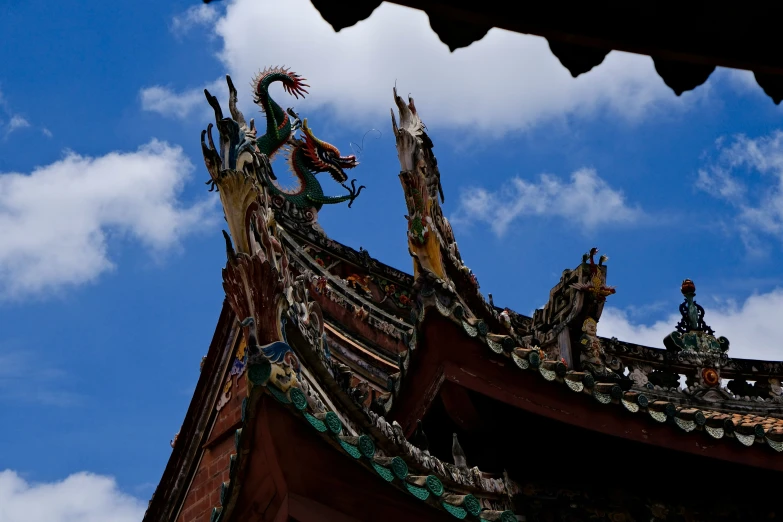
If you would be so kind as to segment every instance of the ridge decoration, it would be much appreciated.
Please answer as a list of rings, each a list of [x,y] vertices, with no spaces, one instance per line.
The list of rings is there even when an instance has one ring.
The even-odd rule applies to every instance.
[[[464,318],[468,329],[486,323],[495,327],[501,324],[497,312],[482,294],[477,277],[465,263],[460,253],[451,224],[444,214],[442,205],[445,201],[437,159],[433,152],[434,144],[411,96],[405,102],[394,87],[393,96],[396,109],[391,111],[392,125],[400,168],[399,176],[404,193],[407,210],[407,228],[408,250],[413,262],[413,274],[416,281],[410,298],[405,299],[406,304],[410,301],[412,313],[416,313],[418,297],[417,293],[434,288],[442,288],[448,295],[446,307],[451,307],[451,300],[460,302],[466,313]],[[517,333],[512,327],[508,332],[516,338]]]
[[[408,213],[405,217],[408,222],[408,235],[409,249],[414,259],[414,275],[418,276],[420,272],[427,272],[442,280],[447,278],[440,245],[445,245],[444,236],[453,236],[450,226],[441,213],[438,197],[443,201],[443,195],[437,163],[431,152],[432,143],[425,131],[425,127],[417,112],[412,97],[406,104],[394,88],[394,100],[399,112],[399,126],[393,110],[391,112],[392,122],[401,170],[399,175],[405,194]],[[445,229],[442,234],[439,228]]]
[[[356,188],[353,179],[350,188],[344,184],[348,178],[344,171],[356,167],[358,163],[354,155],[342,156],[337,148],[315,136],[306,119],[301,120],[292,107],[284,110],[269,96],[269,88],[273,82],[281,82],[285,91],[296,98],[303,97],[309,92],[304,88],[309,86],[301,76],[285,68],[273,67],[264,70],[253,80],[255,103],[260,106],[266,115],[267,125],[266,133],[255,140],[259,152],[271,158],[283,148],[287,153],[290,168],[299,186],[292,190],[281,189],[272,181],[277,179],[272,172],[267,181],[273,200],[281,198],[300,208],[312,207],[318,210],[325,204],[335,204],[349,201],[349,208],[364,187]],[[346,196],[326,196],[315,175],[322,172],[327,172],[350,193]],[[296,137],[296,130],[302,130],[302,137]]]
[[[668,359],[672,362],[681,362],[686,361],[697,366],[696,375],[688,379],[686,393],[707,401],[719,401],[729,397],[729,392],[720,386],[721,382],[720,369],[728,363],[729,340],[725,337],[715,337],[713,329],[704,322],[705,309],[695,301],[696,290],[695,283],[689,279],[684,279],[681,286],[681,292],[686,300],[678,306],[682,318],[676,326],[676,330],[667,336],[663,341],[668,353]]]
[[[292,174],[297,183],[296,187],[288,190],[277,185],[277,177],[271,168],[256,169],[257,181],[267,188],[273,205],[277,208],[291,207],[291,214],[303,215],[309,221],[314,221],[318,211],[325,205],[348,202],[349,208],[365,187],[361,185],[357,188],[355,179],[347,185],[348,177],[344,171],[357,167],[358,163],[355,155],[343,156],[335,146],[316,137],[306,118],[302,120],[293,108],[283,109],[269,94],[269,87],[276,82],[282,83],[284,90],[297,99],[307,94],[305,79],[286,68],[272,67],[260,72],[253,81],[254,101],[262,110],[266,118],[266,129],[264,135],[258,136],[253,118],[248,124],[237,106],[237,92],[230,77],[226,77],[229,90],[229,105],[232,118],[224,118],[216,98],[205,89],[205,94],[216,115],[217,124],[221,137],[222,169],[242,170],[245,164],[241,160],[243,152],[257,153],[267,164],[282,151],[285,155]],[[333,179],[349,192],[343,196],[327,196],[315,175],[328,172]],[[209,135],[209,145],[214,149],[210,126],[202,135],[202,146],[207,149],[203,135]],[[210,191],[217,188],[214,173],[207,183],[211,185]],[[211,174],[214,168],[207,160],[207,167]]]
[[[219,146],[215,145],[211,134],[212,124],[202,134],[202,148],[212,187],[220,195],[230,232],[223,231],[227,260],[222,279],[227,301],[240,325],[246,343],[238,345],[232,364],[246,375],[247,394],[242,406],[242,424],[235,434],[236,454],[232,455],[228,481],[221,486],[220,505],[213,508],[212,522],[230,521],[249,460],[247,456],[255,425],[251,420],[262,396],[268,395],[279,401],[336,447],[399,489],[433,505],[459,519],[515,521],[515,516],[509,509],[508,487],[504,482],[485,478],[478,470],[455,473],[445,467],[435,468],[432,459],[417,458],[416,450],[395,432],[389,437],[388,425],[379,414],[387,414],[398,388],[399,373],[391,376],[386,391],[380,394],[355,376],[351,368],[333,357],[326,338],[324,315],[311,293],[324,292],[329,284],[322,279],[329,257],[310,258],[315,271],[302,261],[308,254],[292,246],[287,225],[292,209],[315,215],[323,204],[354,201],[362,187],[345,197],[328,199],[313,178],[305,178],[304,189],[297,194],[283,193],[275,184],[269,158],[287,147],[289,159],[297,168],[306,166],[310,174],[329,171],[337,181],[346,179],[341,169],[355,165],[355,157],[340,158],[338,150],[314,136],[305,119],[300,125],[293,109],[284,111],[269,97],[266,88],[274,81],[282,81],[287,92],[295,95],[305,93],[302,79],[286,70],[268,69],[257,79],[256,100],[267,112],[267,133],[257,139],[253,120],[248,125],[236,106],[236,91],[228,77],[230,117],[225,117],[216,98],[206,92],[207,99],[214,110],[219,134]],[[370,279],[362,274],[347,274],[345,289],[368,291]],[[401,302],[407,298],[385,279],[384,295]],[[359,412],[339,410],[333,405],[350,400]],[[232,390],[231,373],[224,389],[224,402]],[[477,496],[459,493],[468,484]],[[302,138],[293,137],[298,129],[304,133]],[[327,396],[323,389],[337,390]],[[406,363],[400,359],[400,372]],[[409,470],[403,456],[412,464]]]
[[[728,359],[729,342],[726,337],[714,337],[714,331],[704,321],[705,309],[694,300],[696,287],[693,281],[686,278],[682,283],[681,291],[685,298],[679,309],[682,317],[676,326],[676,331],[668,335],[664,340],[664,344],[668,350],[680,358],[687,357],[697,357],[701,355],[720,360]]]

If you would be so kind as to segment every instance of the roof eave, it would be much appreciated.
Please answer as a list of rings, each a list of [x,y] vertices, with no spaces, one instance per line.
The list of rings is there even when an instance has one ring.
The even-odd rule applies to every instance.
[[[560,4],[535,3],[521,11],[515,4],[513,16],[507,8],[513,4],[468,2],[463,0],[449,2],[425,0],[390,0],[397,4],[425,11],[428,15],[432,29],[452,51],[481,40],[492,27],[520,33],[532,34],[546,38],[553,53],[575,78],[600,64],[612,49],[651,56],[662,79],[678,96],[703,84],[717,66],[752,71],[761,88],[778,105],[783,98],[783,56],[777,51],[781,46],[779,32],[774,24],[783,17],[783,4],[760,4],[756,9],[746,3],[738,10],[717,12],[705,8],[700,4],[694,7],[651,8],[647,4],[605,3],[598,6],[591,4],[574,4],[566,9]],[[355,0],[351,2],[327,2],[323,0],[312,0],[313,5],[337,32],[369,17],[381,2],[377,0]]]

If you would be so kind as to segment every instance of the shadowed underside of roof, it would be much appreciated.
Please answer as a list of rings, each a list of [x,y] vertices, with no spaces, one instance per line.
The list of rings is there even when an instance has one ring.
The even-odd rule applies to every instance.
[[[452,51],[482,39],[492,27],[541,36],[547,39],[552,52],[575,78],[601,64],[609,51],[616,50],[652,56],[657,73],[678,96],[703,84],[718,66],[752,71],[760,87],[778,105],[783,98],[783,37],[777,25],[783,17],[783,2],[745,2],[719,7],[707,2],[695,2],[685,5],[668,2],[648,3],[604,2],[599,4],[581,3],[565,6],[561,3],[544,3],[520,4],[509,2],[497,2],[410,0],[392,0],[397,4],[422,10],[428,15],[432,29]],[[346,0],[339,2],[311,0],[322,16],[337,32],[367,18],[381,4],[381,0]],[[509,55],[509,67],[513,67],[514,57]]]

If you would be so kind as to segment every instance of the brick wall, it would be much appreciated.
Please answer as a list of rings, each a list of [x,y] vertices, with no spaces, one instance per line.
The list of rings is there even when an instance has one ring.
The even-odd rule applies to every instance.
[[[218,413],[214,426],[206,444],[202,458],[187,494],[176,522],[208,522],[210,518],[213,508],[220,505],[221,484],[229,479],[230,455],[235,453],[234,440],[235,431],[241,420],[241,407],[242,401],[246,396],[246,379],[244,374],[238,378],[232,377],[233,381],[230,400]]]

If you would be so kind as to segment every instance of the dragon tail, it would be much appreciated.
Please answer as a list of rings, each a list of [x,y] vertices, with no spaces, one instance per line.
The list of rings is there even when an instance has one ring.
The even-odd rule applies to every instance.
[[[255,103],[260,106],[266,115],[267,128],[265,134],[256,140],[260,151],[270,157],[274,155],[290,138],[292,130],[292,123],[287,112],[282,109],[269,95],[269,88],[273,82],[281,82],[285,91],[296,98],[303,97],[309,92],[304,88],[309,86],[302,77],[286,68],[277,66],[264,69],[253,79],[252,84],[254,91]]]
[[[267,68],[257,74],[252,81],[255,97],[255,101],[268,115],[274,106],[279,107],[269,95],[268,90],[272,83],[279,81],[283,84],[283,89],[289,94],[298,99],[301,95],[303,99],[308,92],[305,88],[310,86],[305,83],[306,79],[295,73],[288,68],[276,66]]]

